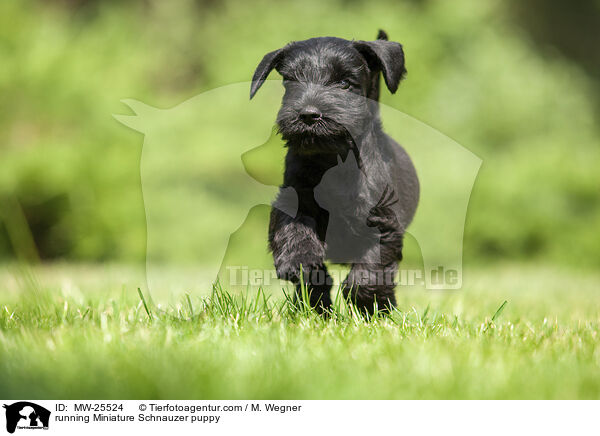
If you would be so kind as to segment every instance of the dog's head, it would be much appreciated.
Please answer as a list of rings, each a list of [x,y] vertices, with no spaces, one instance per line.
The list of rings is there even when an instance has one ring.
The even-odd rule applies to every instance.
[[[353,140],[359,136],[368,122],[377,116],[377,102],[379,95],[379,76],[381,72],[389,90],[394,94],[405,71],[403,49],[399,43],[389,41],[381,30],[377,41],[351,41],[330,37],[315,38],[291,43],[280,49],[266,54],[255,71],[251,87],[250,98],[254,96],[271,71],[275,68],[283,77],[285,92],[277,120],[280,132],[289,145],[305,153],[336,152],[334,139]]]

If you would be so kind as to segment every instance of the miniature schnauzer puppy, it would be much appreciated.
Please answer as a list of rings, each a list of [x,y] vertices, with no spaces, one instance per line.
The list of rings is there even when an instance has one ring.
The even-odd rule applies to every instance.
[[[385,32],[380,31],[376,41],[351,41],[333,37],[321,37],[291,43],[265,55],[254,73],[250,94],[251,99],[273,69],[282,74],[285,93],[277,118],[278,129],[287,146],[283,184],[271,212],[268,239],[278,277],[295,283],[298,293],[305,284],[310,293],[310,304],[324,312],[331,304],[330,290],[333,283],[324,261],[351,265],[350,272],[342,284],[344,296],[355,303],[364,313],[373,313],[375,307],[385,310],[393,308],[396,303],[394,291],[399,262],[402,258],[403,236],[415,213],[419,196],[419,185],[415,169],[406,151],[382,130],[379,112],[379,77],[382,73],[387,88],[394,94],[405,72],[403,48],[399,43],[388,41]],[[289,216],[280,205],[286,201],[291,187],[297,195],[297,214]]]

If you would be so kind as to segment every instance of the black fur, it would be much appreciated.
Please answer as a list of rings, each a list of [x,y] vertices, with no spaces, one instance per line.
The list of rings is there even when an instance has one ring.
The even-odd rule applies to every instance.
[[[381,72],[388,89],[394,94],[405,73],[404,56],[401,44],[388,41],[386,33],[381,30],[376,41],[351,41],[330,37],[317,38],[291,43],[266,55],[258,66],[254,75],[250,95],[251,99],[272,70],[276,69],[284,78],[285,94],[277,118],[279,130],[288,147],[282,190],[272,209],[269,230],[269,245],[273,255],[278,277],[294,282],[300,288],[300,270],[311,292],[311,304],[322,310],[330,305],[331,278],[324,263],[326,259],[341,263],[351,263],[351,270],[344,282],[344,293],[366,312],[372,313],[375,301],[380,309],[395,306],[395,278],[402,255],[403,235],[416,210],[419,193],[418,179],[410,159],[402,147],[383,132],[379,116],[379,76]],[[298,194],[298,211],[295,217],[287,215],[277,203],[286,201],[282,192],[289,193],[290,186]],[[327,228],[334,222],[336,229]]]

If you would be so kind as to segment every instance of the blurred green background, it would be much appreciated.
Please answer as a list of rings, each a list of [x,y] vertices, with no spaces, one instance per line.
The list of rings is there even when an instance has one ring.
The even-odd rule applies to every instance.
[[[327,35],[353,39],[373,39],[380,27],[405,47],[408,76],[395,96],[383,91],[383,102],[439,130],[484,160],[470,202],[465,231],[465,262],[473,264],[503,261],[535,262],[592,268],[600,266],[600,128],[597,122],[600,108],[600,30],[600,2],[519,1],[276,1],[177,1],[23,0],[0,2],[0,259],[138,263],[145,259],[146,229],[139,168],[143,137],[112,119],[112,113],[127,113],[120,100],[131,97],[162,109],[172,107],[202,92],[220,86],[249,80],[262,55],[291,41]],[[231,162],[225,159],[219,162],[225,175]],[[272,156],[274,166],[281,156]],[[244,129],[243,119],[235,128]]]

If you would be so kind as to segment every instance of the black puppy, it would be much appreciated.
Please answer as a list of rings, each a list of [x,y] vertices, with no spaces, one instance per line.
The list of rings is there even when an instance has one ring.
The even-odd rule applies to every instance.
[[[285,92],[277,120],[279,130],[288,147],[283,185],[271,211],[269,230],[269,243],[278,277],[295,283],[300,291],[301,276],[310,291],[310,303],[321,311],[331,304],[330,291],[332,280],[324,263],[326,259],[334,262],[351,264],[351,270],[343,284],[344,293],[363,311],[373,314],[374,302],[381,310],[395,306],[395,278],[402,255],[403,235],[416,210],[419,194],[419,185],[415,169],[403,148],[382,131],[379,113],[379,76],[381,72],[389,90],[394,93],[405,73],[404,54],[400,43],[388,41],[385,32],[380,31],[377,41],[352,41],[331,37],[314,38],[289,44],[265,55],[255,71],[250,93],[251,99],[274,68],[282,75]],[[283,212],[289,188],[293,188],[298,195],[298,211],[295,217]]]

